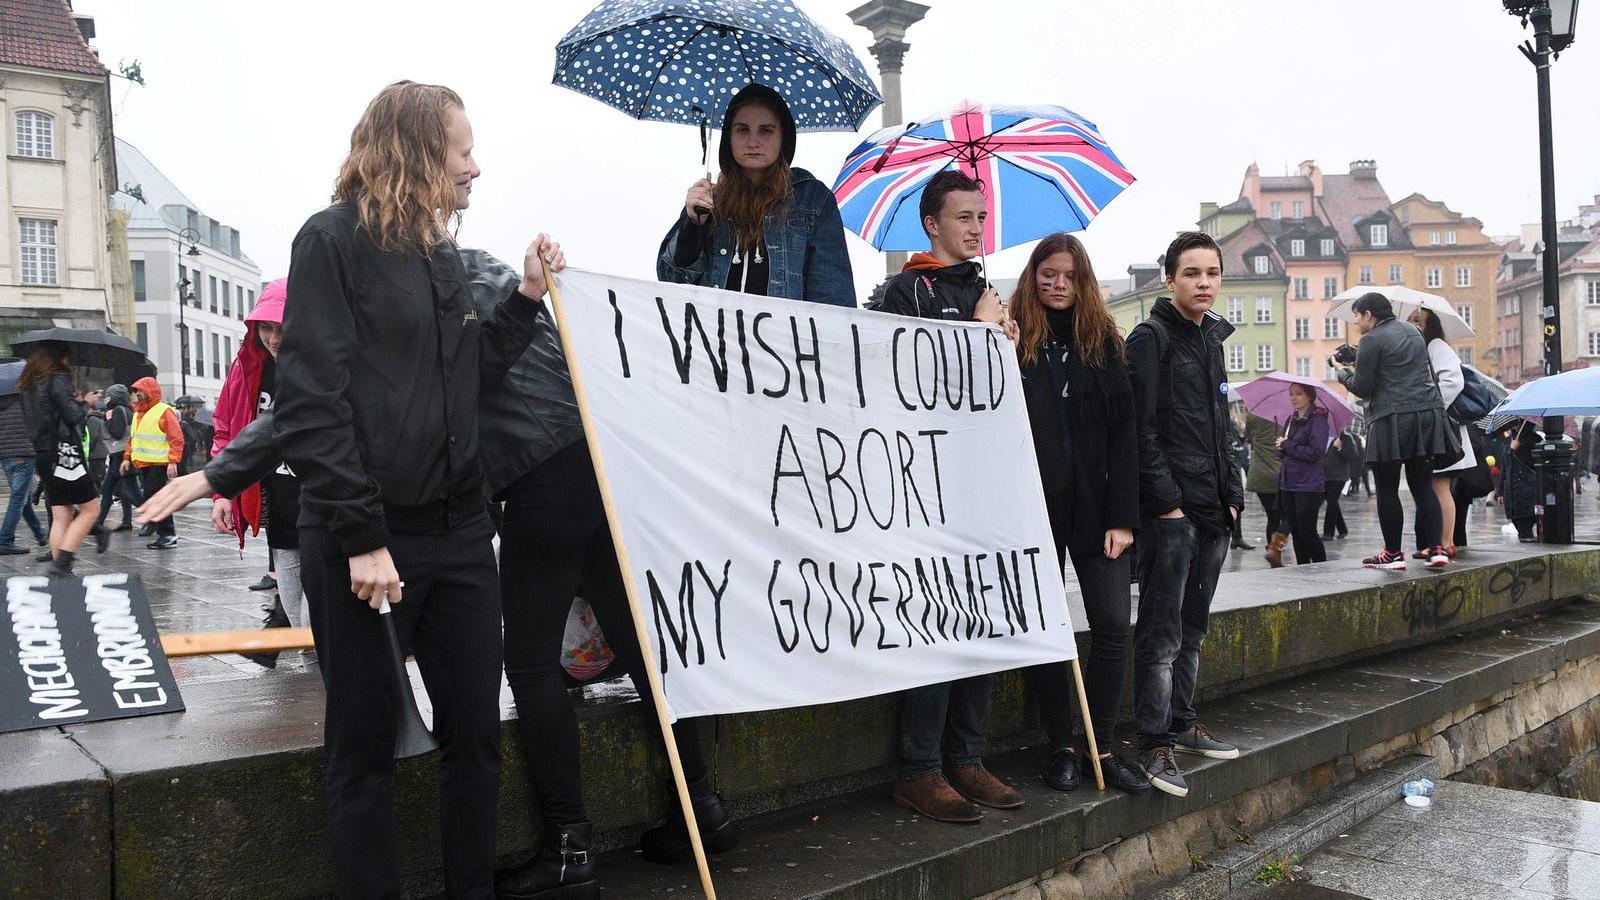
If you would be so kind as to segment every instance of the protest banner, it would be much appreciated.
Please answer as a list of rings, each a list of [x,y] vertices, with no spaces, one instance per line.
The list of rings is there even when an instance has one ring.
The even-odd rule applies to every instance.
[[[0,732],[5,732],[183,710],[183,703],[165,656],[140,580],[125,573],[106,573],[67,579],[15,575],[5,581],[5,627],[0,630]]]

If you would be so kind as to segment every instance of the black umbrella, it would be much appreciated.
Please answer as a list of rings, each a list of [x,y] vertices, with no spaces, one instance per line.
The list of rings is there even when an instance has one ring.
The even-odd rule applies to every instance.
[[[34,344],[47,341],[56,341],[69,345],[70,362],[76,367],[110,370],[116,382],[130,384],[142,377],[156,375],[157,369],[138,345],[125,337],[104,330],[62,328],[56,327],[22,333],[10,342],[13,352],[20,356],[26,356]]]

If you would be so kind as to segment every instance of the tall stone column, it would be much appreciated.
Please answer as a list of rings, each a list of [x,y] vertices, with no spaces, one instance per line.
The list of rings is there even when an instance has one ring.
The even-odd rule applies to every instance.
[[[909,0],[872,0],[848,13],[854,23],[870,30],[876,40],[870,49],[878,62],[883,100],[882,127],[902,124],[901,85],[902,60],[910,46],[904,39],[907,28],[924,17],[929,7]],[[900,271],[906,260],[905,252],[886,252],[886,271],[891,276]]]

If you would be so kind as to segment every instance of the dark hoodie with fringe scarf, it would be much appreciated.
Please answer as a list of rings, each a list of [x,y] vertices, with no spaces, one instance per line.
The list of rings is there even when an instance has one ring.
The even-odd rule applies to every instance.
[[[1101,552],[1106,531],[1113,528],[1137,529],[1139,524],[1139,465],[1131,379],[1118,341],[1106,340],[1102,365],[1091,368],[1078,353],[1072,339],[1072,311],[1048,311],[1052,336],[1040,346],[1034,362],[1022,367],[1023,391],[1044,491],[1053,522],[1069,522],[1068,548],[1080,553]]]

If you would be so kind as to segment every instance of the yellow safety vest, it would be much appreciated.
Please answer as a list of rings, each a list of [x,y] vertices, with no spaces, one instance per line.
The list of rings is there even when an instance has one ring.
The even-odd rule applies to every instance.
[[[173,408],[164,402],[157,402],[144,413],[138,416],[134,424],[131,440],[132,459],[137,463],[150,464],[166,464],[170,458],[170,450],[166,433],[160,428],[164,414]]]

